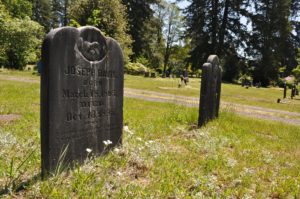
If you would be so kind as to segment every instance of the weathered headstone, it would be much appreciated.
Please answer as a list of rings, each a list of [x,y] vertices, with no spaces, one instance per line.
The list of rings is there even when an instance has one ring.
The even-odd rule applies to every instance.
[[[43,43],[42,52],[42,60],[43,66],[41,78],[41,138],[42,160],[42,177],[53,171],[62,163],[62,156],[64,164],[82,163],[87,158],[87,152],[91,151],[95,155],[100,155],[107,149],[121,143],[123,119],[123,55],[120,47],[116,41],[110,38],[104,37],[99,30],[93,27],[83,27],[78,29],[70,27],[65,27],[53,30],[47,35]],[[104,145],[104,141],[109,140],[113,143],[108,147]]]
[[[295,97],[296,93],[296,86],[294,83],[291,90],[291,99],[293,99]]]
[[[149,77],[150,75],[150,73],[149,72],[145,72],[144,75],[144,77]]]
[[[151,78],[156,78],[156,73],[151,73]]]
[[[200,127],[204,125],[210,120],[215,118],[218,117],[220,104],[221,85],[222,73],[221,69],[219,65],[219,60],[217,56],[215,55],[211,55],[208,59],[207,63],[204,64],[202,68],[201,90],[200,97],[199,117],[198,122],[198,126]]]

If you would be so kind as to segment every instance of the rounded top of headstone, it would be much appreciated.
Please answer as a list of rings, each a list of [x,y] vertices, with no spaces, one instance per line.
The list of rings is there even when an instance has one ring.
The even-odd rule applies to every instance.
[[[217,65],[215,64],[219,65],[219,59],[217,55],[210,55],[208,58],[207,62],[212,64],[213,65]]]
[[[106,39],[98,29],[90,26],[86,26],[78,29],[79,31],[79,38],[77,42],[77,47],[82,56],[89,61],[100,61],[106,56],[107,52],[107,46]]]

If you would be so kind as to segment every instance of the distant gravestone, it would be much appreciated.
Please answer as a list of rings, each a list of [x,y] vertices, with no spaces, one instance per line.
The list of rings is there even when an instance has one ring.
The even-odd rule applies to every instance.
[[[296,86],[294,83],[291,90],[291,99],[293,99],[296,95]]]
[[[156,73],[151,73],[151,78],[156,78]]]
[[[144,75],[144,77],[149,77],[150,75],[150,73],[149,72],[145,72]]]
[[[202,68],[201,90],[200,97],[199,113],[198,126],[200,127],[204,125],[210,120],[215,118],[218,117],[220,104],[221,85],[222,73],[221,68],[219,64],[219,60],[218,56],[214,55],[210,55],[208,59],[207,63],[204,64]]]
[[[41,78],[41,133],[42,165],[42,177],[56,170],[59,164],[65,164],[81,163],[85,160],[90,150],[95,155],[99,155],[103,153],[105,149],[115,146],[121,143],[123,119],[123,55],[120,47],[116,41],[110,38],[104,37],[99,30],[93,27],[83,27],[78,29],[70,27],[66,27],[53,30],[47,35],[43,43],[42,52],[42,60],[43,66]],[[113,143],[107,148],[103,142],[109,140]]]
[[[285,81],[284,86],[283,98],[285,99],[286,98],[287,90],[287,86]]]

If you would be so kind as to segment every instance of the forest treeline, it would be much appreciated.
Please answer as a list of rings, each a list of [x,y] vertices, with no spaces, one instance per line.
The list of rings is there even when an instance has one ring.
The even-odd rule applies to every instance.
[[[284,77],[292,74],[300,79],[300,0],[190,0],[187,8],[182,10],[177,6],[178,0],[174,3],[164,0],[0,0],[0,65],[9,68],[21,69],[28,64],[35,64],[40,58],[40,49],[42,40],[47,32],[54,28],[64,26],[72,26],[77,27],[87,25],[97,26],[106,36],[114,37],[120,44],[124,52],[127,70],[150,70],[166,75],[171,73],[178,74],[186,68],[192,74],[199,74],[202,65],[206,60],[209,54],[217,54],[221,59],[223,70],[223,80],[230,82],[235,82],[242,78],[253,78],[253,82],[260,82],[265,86],[280,81]]]

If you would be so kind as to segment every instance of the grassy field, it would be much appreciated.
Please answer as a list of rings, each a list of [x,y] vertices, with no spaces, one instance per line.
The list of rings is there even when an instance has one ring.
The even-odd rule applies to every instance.
[[[290,89],[287,94],[288,99],[283,103],[278,104],[277,99],[283,97],[283,89],[279,88],[251,88],[247,89],[242,87],[239,85],[230,84],[226,83],[222,83],[221,100],[227,102],[250,105],[258,106],[268,108],[291,111],[300,112],[300,99],[299,97],[293,100],[289,100],[290,96]],[[139,76],[135,76],[125,75],[125,87],[131,88],[148,90],[165,93],[171,93],[169,94],[199,97],[200,95],[200,79],[194,78],[190,78],[189,86],[185,86],[178,88],[178,84],[180,83],[179,78],[154,78],[146,78]]]
[[[111,152],[106,156],[87,159],[85,165],[74,170],[54,176],[42,182],[39,177],[40,170],[39,100],[39,84],[0,80],[0,115],[11,114],[18,116],[15,121],[0,121],[0,197],[53,198],[201,198],[300,198],[300,128],[277,123],[267,122],[237,116],[229,111],[223,111],[218,119],[208,124],[205,128],[195,129],[198,113],[197,109],[184,107],[171,104],[148,102],[125,98],[124,107],[124,121],[128,126],[129,130],[124,131],[123,146]],[[126,75],[126,83],[129,87],[137,78]],[[153,89],[160,79],[155,79],[148,89]],[[139,84],[144,87],[148,80],[142,80],[145,84]],[[195,80],[191,85],[200,83]],[[163,80],[167,88],[168,81]]]
[[[288,98],[282,103],[278,104],[277,99],[283,97],[283,89],[279,88],[251,88],[247,89],[242,87],[239,85],[224,83],[222,85],[221,100],[227,102],[234,103],[257,106],[268,108],[297,112],[300,112],[300,96],[296,97],[294,100],[290,100],[290,90],[288,91],[287,96]],[[200,93],[200,79],[194,78],[190,78],[189,85],[178,88],[178,84],[180,83],[179,78],[146,78],[139,76],[125,75],[125,88],[131,88],[140,89],[165,93],[176,95],[199,97]],[[13,77],[19,77],[21,80],[25,78],[35,81],[39,81],[40,76],[33,75],[33,71],[17,71],[1,70],[0,68],[0,75],[3,75]]]

